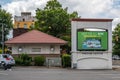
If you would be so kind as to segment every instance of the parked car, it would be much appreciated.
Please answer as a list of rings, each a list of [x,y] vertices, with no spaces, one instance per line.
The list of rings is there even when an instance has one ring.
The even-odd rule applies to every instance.
[[[114,60],[120,60],[120,57],[117,55],[113,55],[112,58]]]
[[[5,70],[12,67],[14,64],[15,66],[15,61],[13,57],[9,54],[0,54],[0,67],[4,68]]]

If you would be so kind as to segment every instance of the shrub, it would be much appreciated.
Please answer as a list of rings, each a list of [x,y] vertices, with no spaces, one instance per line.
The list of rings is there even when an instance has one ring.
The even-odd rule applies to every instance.
[[[16,65],[27,66],[31,65],[32,58],[28,56],[28,54],[23,53],[21,54],[20,54],[18,58],[15,58],[16,64]]]
[[[34,57],[34,65],[37,66],[43,66],[45,61],[45,57],[43,56],[38,56]]]
[[[16,65],[22,65],[23,60],[17,57],[14,58],[15,60]]]
[[[62,66],[65,67],[71,67],[71,56],[67,54],[63,54],[62,57]]]
[[[20,56],[20,60],[21,58],[23,62],[22,63],[23,66],[27,66],[31,65],[31,61],[32,61],[31,57],[28,56],[28,54],[22,53]]]
[[[31,65],[31,61],[30,60],[27,60],[23,61],[22,65],[25,66],[30,66]]]
[[[22,59],[24,61],[28,60],[32,60],[32,58],[28,56],[28,54],[23,53],[19,56],[21,60]]]
[[[0,54],[2,54],[2,49],[0,49]]]

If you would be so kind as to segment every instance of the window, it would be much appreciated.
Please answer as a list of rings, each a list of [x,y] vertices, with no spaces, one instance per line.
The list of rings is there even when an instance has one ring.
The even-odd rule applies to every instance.
[[[32,48],[32,52],[41,52],[41,48]]]
[[[25,22],[24,27],[25,28],[27,28],[27,24]]]
[[[23,23],[25,21],[24,17],[23,19]]]
[[[55,51],[55,48],[52,44],[50,47],[50,51],[53,52]]]
[[[8,56],[7,55],[3,55],[2,54],[3,58],[8,58]]]
[[[21,52],[23,51],[23,48],[22,47],[18,47],[18,51]]]

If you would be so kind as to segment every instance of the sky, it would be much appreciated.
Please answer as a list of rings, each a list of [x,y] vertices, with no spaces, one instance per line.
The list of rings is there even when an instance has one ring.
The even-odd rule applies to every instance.
[[[104,18],[113,19],[112,27],[113,31],[114,29],[119,22],[120,24],[120,0],[58,0],[62,6],[63,8],[68,7],[68,12],[70,13],[74,11],[77,11],[79,16],[81,16],[81,18]],[[13,16],[14,17],[15,15],[20,16],[21,12],[32,12],[32,15],[36,16],[35,15],[35,10],[38,8],[43,9],[45,6],[48,0],[0,0],[0,4],[1,4],[3,9],[4,9],[8,12],[10,12]]]

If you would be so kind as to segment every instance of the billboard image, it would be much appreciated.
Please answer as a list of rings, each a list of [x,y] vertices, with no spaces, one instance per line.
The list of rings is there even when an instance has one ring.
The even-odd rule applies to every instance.
[[[88,32],[90,31],[85,32],[81,31],[78,31],[77,34],[77,49],[80,50],[107,50],[108,48],[108,33],[105,31],[92,31]]]

